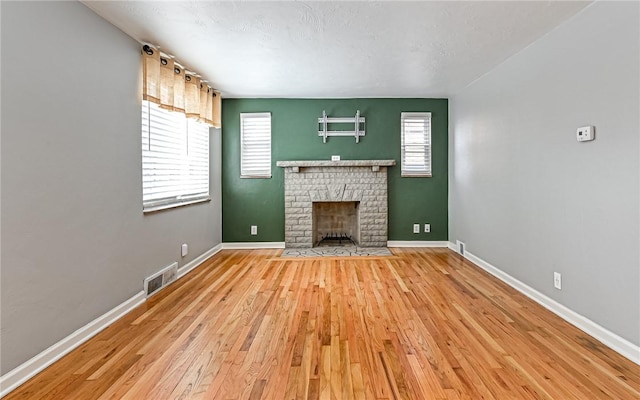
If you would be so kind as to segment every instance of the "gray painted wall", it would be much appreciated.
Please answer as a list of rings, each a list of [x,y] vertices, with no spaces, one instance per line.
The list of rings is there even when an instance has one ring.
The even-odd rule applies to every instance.
[[[1,233],[1,347],[2,351],[1,374],[5,373],[142,290],[142,278],[175,261],[183,265],[221,242],[220,177],[220,131],[211,130],[211,182],[212,202],[146,215],[142,215],[140,111],[140,49],[138,43],[78,2],[2,2],[1,25],[2,74]],[[180,258],[181,243],[189,243],[189,256]]]
[[[640,129],[639,6],[638,2],[616,3],[603,2],[593,4],[465,89],[451,100],[449,240],[466,242],[467,250],[530,286],[633,343],[640,346],[640,214]],[[575,140],[576,128],[586,125],[596,126],[596,141],[579,143]],[[563,288],[560,292],[553,288],[553,270],[562,273]]]

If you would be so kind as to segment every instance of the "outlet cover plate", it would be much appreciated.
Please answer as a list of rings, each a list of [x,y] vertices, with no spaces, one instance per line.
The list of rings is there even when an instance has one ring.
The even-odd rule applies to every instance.
[[[585,126],[577,129],[576,137],[578,142],[591,141],[595,139],[594,131],[594,127],[592,126]]]
[[[255,225],[252,225],[251,228],[251,235],[257,235],[258,229],[259,228]]]
[[[559,290],[563,289],[562,288],[562,283],[561,274],[557,272],[554,272],[554,287]]]

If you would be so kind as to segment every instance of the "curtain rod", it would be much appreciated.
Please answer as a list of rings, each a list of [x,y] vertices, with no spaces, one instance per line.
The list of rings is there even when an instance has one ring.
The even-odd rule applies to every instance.
[[[175,64],[177,64],[179,68],[182,68],[185,72],[186,75],[188,71],[190,73],[187,75],[192,75],[197,77],[201,79],[201,83],[209,83],[208,80],[203,80],[201,75],[200,75],[195,72],[187,70],[181,63],[175,61],[175,57],[161,51],[155,46],[151,46],[145,43],[142,48],[145,53],[149,55],[154,55],[154,49],[160,53],[161,59],[161,63],[166,66],[166,60],[164,63],[161,57],[173,59]],[[214,90],[213,97],[217,96],[216,89],[212,87],[210,88]],[[179,70],[174,70],[177,74],[181,72]],[[187,80],[192,79],[188,76],[186,76]]]

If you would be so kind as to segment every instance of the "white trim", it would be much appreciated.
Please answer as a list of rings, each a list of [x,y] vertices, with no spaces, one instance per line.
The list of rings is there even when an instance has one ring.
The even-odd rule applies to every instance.
[[[229,242],[222,244],[222,249],[280,249],[285,248],[285,242]]]
[[[181,278],[192,270],[217,253],[222,250],[223,246],[221,243],[217,245],[183,266],[178,268],[178,275],[177,279]]]
[[[208,197],[195,200],[181,201],[175,201],[171,203],[152,206],[151,205],[147,206],[143,206],[143,213],[146,214],[156,213],[156,212],[174,208],[196,204],[206,202],[210,202],[212,198]]]
[[[116,321],[139,305],[146,301],[145,292],[141,291],[131,298],[127,300],[101,316],[95,319],[27,361],[0,377],[0,399],[50,365],[82,344]],[[214,255],[223,249],[223,245],[219,244],[178,269],[178,276],[176,281]]]
[[[444,247],[448,247],[448,241],[387,241],[387,247],[439,247],[437,248]]]
[[[499,279],[518,291],[562,318],[574,326],[597,339],[607,346],[633,362],[640,365],[640,346],[636,345],[612,332],[587,318],[552,299],[471,253],[465,250],[464,257],[482,269]]]
[[[447,244],[448,248],[453,251],[458,252],[458,248],[456,244],[452,242],[448,241]]]
[[[7,373],[0,378],[0,399],[35,375],[79,346],[97,334],[135,308],[145,302],[145,295],[144,290],[140,292],[101,316],[100,316],[35,356]]]

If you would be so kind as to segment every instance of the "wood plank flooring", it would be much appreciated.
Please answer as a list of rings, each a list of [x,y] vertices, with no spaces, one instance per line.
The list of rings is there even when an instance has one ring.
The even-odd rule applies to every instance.
[[[609,349],[447,249],[393,249],[394,257],[280,259],[280,250],[223,251],[7,396],[5,400],[24,399],[395,399],[640,399],[640,367]]]

